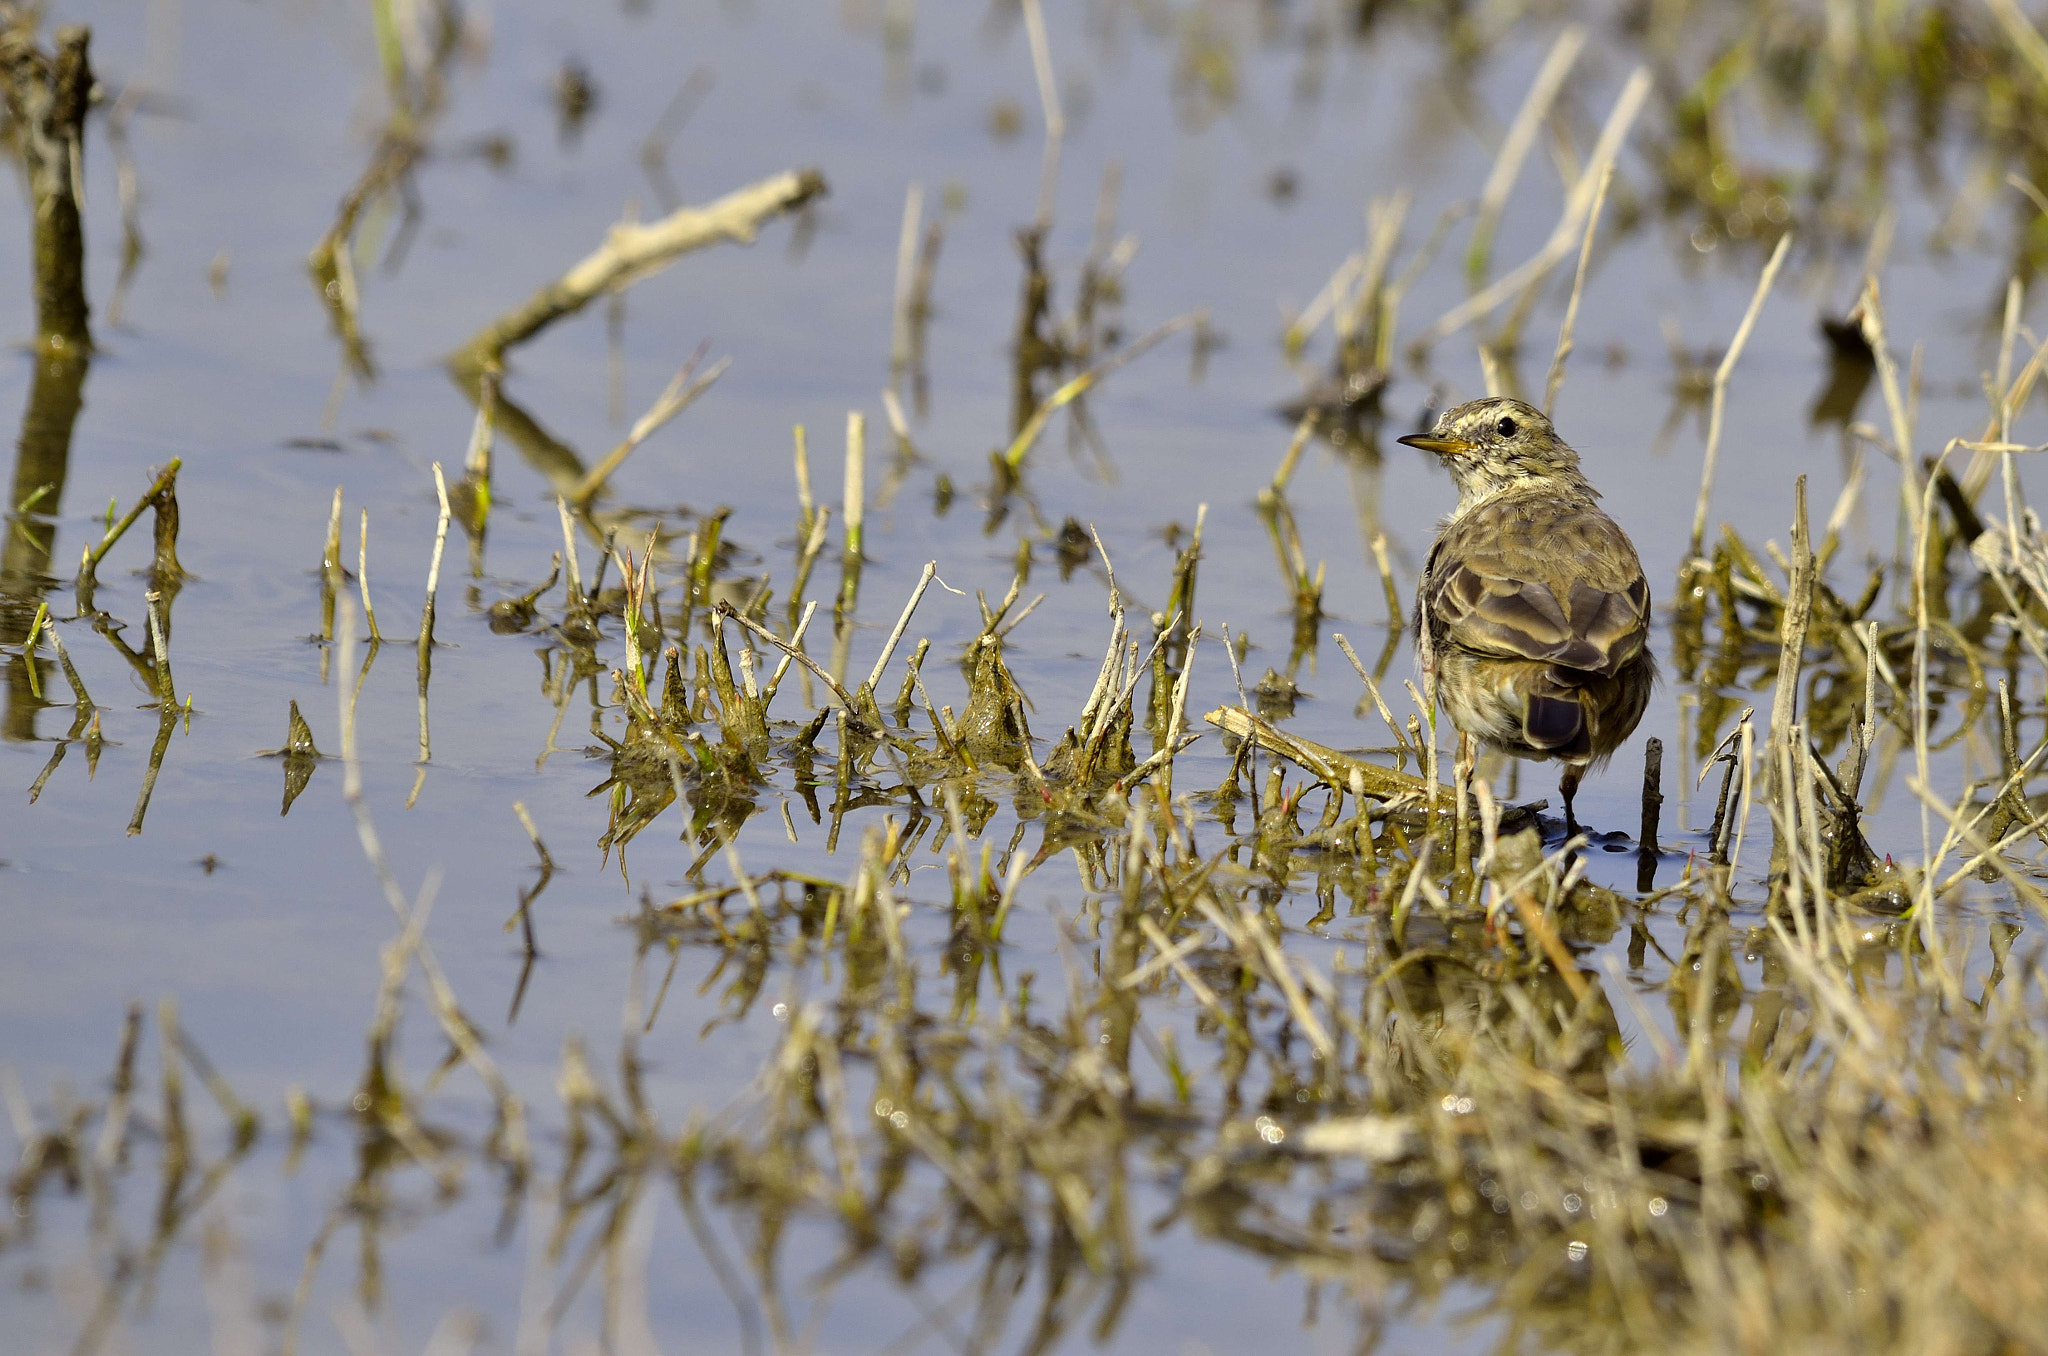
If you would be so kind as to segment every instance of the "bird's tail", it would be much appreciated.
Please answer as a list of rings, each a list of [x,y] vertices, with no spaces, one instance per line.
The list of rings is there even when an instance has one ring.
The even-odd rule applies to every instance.
[[[1531,745],[1556,757],[1572,761],[1583,761],[1591,757],[1591,731],[1587,712],[1576,689],[1566,688],[1557,694],[1532,693],[1527,696],[1524,718],[1524,739]]]

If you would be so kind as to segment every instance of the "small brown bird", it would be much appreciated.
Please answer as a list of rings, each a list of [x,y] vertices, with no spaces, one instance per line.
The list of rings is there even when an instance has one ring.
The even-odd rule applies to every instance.
[[[1588,765],[1605,762],[1640,723],[1656,676],[1647,641],[1652,599],[1636,551],[1624,531],[1597,506],[1598,493],[1581,473],[1579,457],[1538,410],[1515,399],[1487,398],[1442,413],[1431,435],[1405,436],[1398,441],[1436,454],[1456,480],[1461,497],[1429,553],[1418,592],[1417,638],[1424,683],[1458,730],[1513,756],[1564,762],[1560,785],[1568,832],[1577,831],[1572,799]]]

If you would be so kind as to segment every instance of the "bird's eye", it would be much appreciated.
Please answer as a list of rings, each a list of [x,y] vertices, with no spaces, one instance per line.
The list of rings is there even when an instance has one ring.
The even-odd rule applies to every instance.
[[[1512,438],[1518,431],[1518,426],[1515,420],[1509,417],[1502,417],[1496,427],[1499,435],[1505,438]]]

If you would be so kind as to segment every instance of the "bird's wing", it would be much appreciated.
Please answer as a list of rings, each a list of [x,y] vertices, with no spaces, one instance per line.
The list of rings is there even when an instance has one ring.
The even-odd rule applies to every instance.
[[[1484,503],[1450,524],[1430,555],[1425,588],[1435,642],[1480,654],[1550,663],[1562,669],[1612,676],[1645,645],[1650,613],[1650,592],[1633,548],[1620,528],[1591,504],[1531,494]]]

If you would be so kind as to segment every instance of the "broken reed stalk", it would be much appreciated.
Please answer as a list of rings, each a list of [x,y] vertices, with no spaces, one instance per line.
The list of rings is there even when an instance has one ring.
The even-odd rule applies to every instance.
[[[579,510],[586,509],[610,478],[638,446],[702,395],[730,365],[731,358],[721,358],[701,378],[690,380],[703,353],[701,349],[688,361],[647,411],[632,427],[626,436],[567,496],[571,504]]]
[[[1497,308],[1501,303],[1542,279],[1573,247],[1605,167],[1616,159],[1622,142],[1649,95],[1653,82],[1647,67],[1635,68],[1618,96],[1586,166],[1568,194],[1563,214],[1549,239],[1529,260],[1445,313],[1416,339],[1416,348],[1425,349]]]
[[[1713,378],[1708,432],[1701,482],[1690,538],[1690,558],[1697,559],[1701,553],[1710,497],[1717,465],[1727,386],[1791,242],[1792,233],[1788,231],[1781,235],[1763,271],[1748,308]]]
[[[872,700],[894,651],[908,627],[913,615],[931,583],[936,577],[937,562],[933,559],[924,566],[920,578],[879,655],[863,688]]]
[[[581,310],[592,301],[659,272],[684,253],[724,241],[751,243],[762,224],[799,208],[827,191],[821,172],[808,170],[784,172],[729,194],[702,208],[684,207],[651,224],[615,223],[601,246],[526,301],[480,329],[450,360],[458,368],[481,368],[557,320]]]
[[[1409,743],[1382,697],[1378,684],[1362,662],[1348,639],[1340,633],[1333,636],[1334,641],[1357,672],[1370,698],[1395,741],[1395,749],[1416,757],[1420,766],[1420,755]]]
[[[85,552],[81,562],[79,579],[88,594],[96,576],[96,568],[108,552],[134,523],[164,492],[173,488],[183,460],[175,457],[156,477],[151,485],[126,513],[106,531],[99,543]]]
[[[70,25],[54,32],[52,52],[45,54],[37,44],[33,23],[14,15],[10,7],[6,30],[0,33],[0,89],[11,123],[13,147],[25,170],[33,214],[33,267],[39,344],[45,355],[86,355],[92,348],[85,283],[82,208],[84,128],[96,82],[89,58],[90,28]]]
[[[1430,790],[1429,783],[1422,778],[1357,759],[1323,745],[1288,734],[1241,707],[1220,707],[1205,714],[1205,721],[1238,738],[1259,745],[1309,771],[1333,789],[1352,789],[1354,775],[1363,789],[1362,795],[1384,801],[1405,797],[1424,798]]]
[[[159,705],[168,709],[175,709],[177,705],[176,691],[168,653],[167,621],[163,608],[164,599],[161,593],[153,589],[145,592],[148,629],[154,666],[154,682]]]
[[[858,411],[850,411],[847,417],[843,502],[844,558],[851,564],[857,564],[863,557],[866,440],[865,435],[865,414]]]
[[[1658,841],[1661,806],[1664,798],[1661,789],[1663,743],[1661,738],[1651,737],[1646,741],[1644,772],[1641,801],[1641,815],[1638,845],[1640,851],[1654,855],[1659,851]]]
[[[1563,383],[1566,362],[1574,348],[1574,332],[1594,241],[1614,173],[1614,165],[1610,161],[1603,169],[1593,205],[1589,214],[1573,284],[1547,381],[1544,408],[1546,415],[1553,415],[1557,396]]]
[[[1587,32],[1583,26],[1573,23],[1562,30],[1552,44],[1503,141],[1480,196],[1465,266],[1469,280],[1475,285],[1484,277],[1501,214],[1539,131],[1586,42]]]
[[[373,647],[381,643],[381,635],[371,602],[367,574],[367,555],[369,528],[369,511],[365,508],[361,510],[357,578],[370,637],[370,643]]]
[[[420,761],[424,763],[431,758],[428,712],[428,692],[431,673],[431,652],[434,641],[438,581],[451,514],[450,503],[441,464],[436,462],[433,469],[439,506],[436,534],[430,561],[417,644],[416,670],[418,689]]]

